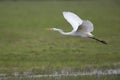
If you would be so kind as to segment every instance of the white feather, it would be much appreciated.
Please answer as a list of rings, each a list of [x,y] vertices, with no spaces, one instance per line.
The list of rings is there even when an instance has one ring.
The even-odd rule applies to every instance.
[[[88,20],[84,21],[83,22],[78,28],[78,31],[87,32],[92,32],[94,29],[92,22],[91,22]]]
[[[63,15],[66,20],[72,25],[73,29],[73,31],[77,31],[78,27],[81,25],[83,21],[75,14],[71,12],[63,12]]]

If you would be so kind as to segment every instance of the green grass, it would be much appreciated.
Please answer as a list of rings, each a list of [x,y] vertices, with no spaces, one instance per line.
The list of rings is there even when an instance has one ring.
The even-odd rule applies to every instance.
[[[72,76],[68,77],[48,77],[36,78],[30,77],[32,78],[27,77],[19,78],[15,77],[17,78],[13,77],[5,79],[6,80],[119,80],[120,76],[119,78],[119,75],[113,75],[111,76],[106,76],[108,77],[104,76],[86,76],[80,77],[82,76],[76,77],[70,77]]]
[[[120,15],[119,17],[120,11],[120,6],[119,1],[115,0],[106,0],[94,1],[96,0],[89,1],[85,0],[85,1],[81,0],[83,1],[58,1],[38,2],[0,2],[0,72],[3,73],[9,73],[9,74],[13,73],[17,71],[20,73],[27,72],[31,71],[36,74],[43,73],[51,73],[54,71],[60,71],[67,68],[74,71],[83,70],[90,70],[91,68],[100,69],[109,69],[120,68],[120,32],[119,34],[120,26]],[[65,31],[71,31],[71,27],[65,20],[62,15],[62,11],[72,11],[79,15],[82,19],[88,19],[92,21],[96,30],[92,33],[102,39],[107,41],[109,45],[104,45],[97,42],[93,40],[85,38],[73,37],[67,36],[63,36],[59,33],[46,30],[48,28],[53,27],[57,27],[62,29]]]

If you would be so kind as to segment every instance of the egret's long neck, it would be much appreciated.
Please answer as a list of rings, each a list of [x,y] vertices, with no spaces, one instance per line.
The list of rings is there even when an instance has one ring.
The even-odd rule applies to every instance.
[[[60,33],[64,35],[70,35],[70,32],[65,32],[61,29],[56,28],[54,31],[58,31]]]

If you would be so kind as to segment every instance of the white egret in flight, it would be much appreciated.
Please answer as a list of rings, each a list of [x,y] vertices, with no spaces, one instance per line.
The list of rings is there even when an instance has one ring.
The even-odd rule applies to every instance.
[[[51,30],[57,31],[61,33],[63,35],[69,35],[74,36],[87,37],[93,39],[100,42],[104,44],[108,44],[104,41],[102,40],[100,40],[94,37],[91,33],[94,29],[92,22],[88,20],[83,20],[75,14],[71,12],[63,12],[63,15],[66,20],[72,25],[73,30],[70,32],[65,32],[61,29],[55,28],[51,28]]]

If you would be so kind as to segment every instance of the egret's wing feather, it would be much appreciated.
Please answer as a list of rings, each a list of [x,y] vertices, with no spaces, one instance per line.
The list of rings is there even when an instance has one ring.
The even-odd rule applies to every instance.
[[[91,22],[88,20],[84,21],[83,21],[82,25],[79,26],[77,31],[88,32],[92,32],[94,29],[92,22]]]
[[[71,12],[63,12],[63,15],[66,20],[72,25],[73,29],[73,31],[77,31],[78,27],[81,25],[83,21],[75,14]]]

